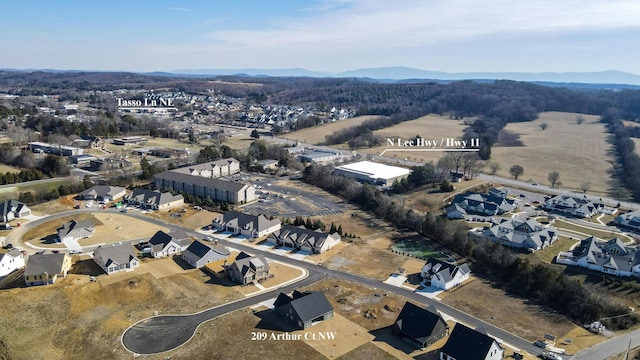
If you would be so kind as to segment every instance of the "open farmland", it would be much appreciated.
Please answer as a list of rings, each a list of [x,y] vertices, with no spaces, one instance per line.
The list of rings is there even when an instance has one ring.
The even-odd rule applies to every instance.
[[[358,126],[367,120],[377,118],[378,116],[366,115],[368,116],[362,116],[341,120],[331,123],[329,123],[281,135],[281,137],[292,140],[319,145],[325,141],[325,136],[337,131],[354,126]]]
[[[519,179],[548,184],[547,175],[556,170],[560,175],[561,187],[579,189],[581,184],[586,182],[590,184],[590,193],[609,195],[609,191],[615,186],[611,173],[613,159],[610,154],[611,146],[607,141],[607,134],[604,124],[600,123],[598,116],[583,115],[585,121],[582,125],[575,122],[577,114],[569,113],[548,112],[540,113],[538,119],[530,122],[510,123],[504,129],[517,134],[524,145],[524,147],[492,147],[492,160],[501,164],[502,169],[498,171],[497,176],[510,177],[509,168],[516,163],[524,167],[524,173]],[[545,130],[541,130],[540,124],[547,123],[549,127]]]
[[[414,138],[417,134],[426,140],[435,140],[439,143],[442,139],[451,138],[461,138],[466,127],[465,121],[472,121],[472,119],[458,120],[454,120],[436,115],[427,115],[414,120],[406,121],[391,127],[374,131],[374,135],[384,140],[381,146],[373,148],[358,150],[364,153],[378,155],[386,149],[392,148],[386,142],[387,138],[395,139],[400,138],[407,140]],[[426,152],[386,151],[385,157],[397,158],[399,160],[407,159],[411,161],[424,162],[434,161],[435,162],[443,156],[444,152]]]

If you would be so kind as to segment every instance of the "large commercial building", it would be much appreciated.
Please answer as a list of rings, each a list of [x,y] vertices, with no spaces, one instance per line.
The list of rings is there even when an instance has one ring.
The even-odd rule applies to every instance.
[[[255,188],[250,185],[237,182],[214,179],[172,171],[166,171],[154,176],[154,181],[157,188],[162,190],[169,189],[179,192],[204,198],[208,197],[215,201],[222,201],[236,204],[249,202],[255,200]]]
[[[354,178],[358,181],[384,186],[391,186],[394,182],[405,178],[410,174],[410,170],[404,168],[366,161],[363,161],[335,167],[335,173],[342,176]]]
[[[57,155],[68,156],[78,155],[83,154],[83,149],[75,147],[62,145],[58,145],[40,142],[31,142],[27,144],[33,152],[37,152]]]

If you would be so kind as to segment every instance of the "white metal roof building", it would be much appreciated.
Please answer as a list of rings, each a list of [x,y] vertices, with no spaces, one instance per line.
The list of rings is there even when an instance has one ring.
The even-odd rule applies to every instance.
[[[391,186],[394,181],[407,177],[411,172],[409,169],[377,163],[369,161],[362,161],[355,163],[339,166],[335,168],[335,173],[344,176],[354,178],[359,181],[385,186]]]

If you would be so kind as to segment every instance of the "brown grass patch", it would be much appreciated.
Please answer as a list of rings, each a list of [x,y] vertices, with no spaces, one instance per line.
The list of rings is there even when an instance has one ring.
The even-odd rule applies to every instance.
[[[377,118],[381,116],[365,115],[346,119],[309,128],[281,135],[280,137],[305,143],[309,143],[317,145],[324,143],[326,135],[328,135],[340,130],[359,125],[368,120]]]
[[[297,268],[292,267],[280,262],[269,262],[270,270],[270,274],[273,274],[274,276],[269,278],[264,281],[260,283],[263,287],[268,288],[274,287],[291,280],[303,274],[303,271]]]
[[[327,268],[344,271],[384,281],[393,273],[397,272],[398,268],[407,260],[406,256],[395,254],[388,250],[383,250],[371,247],[367,243],[359,244],[355,243],[344,249],[324,263]]]
[[[4,164],[0,164],[0,173],[5,174],[8,172],[11,173],[18,173],[22,170],[21,169],[11,166]]]
[[[22,236],[25,241],[32,241],[39,246],[46,246],[51,244],[43,244],[44,238],[49,237],[52,235],[57,234],[57,229],[61,227],[63,224],[72,220],[81,221],[90,221],[97,227],[103,223],[91,213],[83,213],[85,214],[70,215],[56,219],[37,226],[31,229]],[[60,244],[52,244],[56,247],[60,247]]]
[[[212,220],[221,214],[204,210],[199,211],[188,205],[182,206],[184,207],[172,209],[171,212],[163,211],[152,212],[147,214],[147,216],[162,220],[162,221],[191,229],[198,229],[211,224]],[[181,216],[171,216],[172,213],[176,213]],[[181,209],[186,211],[183,213]]]

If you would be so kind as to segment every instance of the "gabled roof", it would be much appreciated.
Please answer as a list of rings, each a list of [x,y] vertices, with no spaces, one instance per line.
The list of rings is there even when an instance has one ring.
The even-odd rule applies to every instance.
[[[431,336],[438,323],[441,322],[446,327],[448,327],[444,319],[437,311],[433,305],[425,309],[409,302],[406,302],[396,320],[395,324],[402,333],[410,337],[423,343]]]
[[[62,238],[67,236],[72,233],[77,232],[83,232],[92,233],[95,228],[93,221],[87,220],[78,222],[72,219],[71,221],[64,223],[61,227],[57,229],[59,237]]]
[[[302,226],[298,227],[291,225],[283,225],[281,229],[271,234],[271,237],[277,240],[283,240],[288,239],[298,246],[302,246],[306,244],[314,248],[321,248],[329,237],[340,240],[340,235],[336,233],[331,234],[323,232],[319,230],[313,230],[307,229]]]
[[[239,165],[239,161],[233,158],[225,158],[227,159],[222,159],[200,164],[191,165],[184,167],[171,170],[171,171],[184,174],[191,174],[194,172],[198,172],[206,170],[211,170],[217,167],[225,167],[230,165],[235,164]]]
[[[17,258],[23,256],[23,255],[20,250],[14,248],[10,251],[9,252],[0,254],[0,262],[4,257],[11,258]]]
[[[278,296],[279,303],[278,307],[282,307],[288,303],[290,303],[292,307],[302,322],[313,320],[329,312],[334,310],[332,306],[321,291],[309,291],[307,292],[294,292],[294,297],[288,297],[282,293],[280,294],[287,297]]]
[[[97,197],[103,197],[107,195],[112,197],[126,190],[124,187],[111,186],[105,185],[96,185],[77,194],[82,197],[89,195],[93,195]]]
[[[150,190],[142,189],[135,189],[131,195],[130,198],[135,200],[141,203],[150,204],[154,204],[158,207],[167,203],[182,199],[183,199],[183,196],[179,194],[174,196],[169,192],[162,192]]]
[[[456,323],[445,345],[441,348],[441,352],[446,354],[458,360],[484,360],[494,342],[497,344],[496,340],[481,331],[474,330],[460,323]]]
[[[26,205],[25,204],[16,200],[11,200],[1,203],[0,204],[0,213],[4,218],[8,213],[18,211],[23,207]]]
[[[62,273],[64,261],[67,256],[65,253],[38,253],[28,257],[24,275],[27,276],[32,276],[44,274],[58,274]]]
[[[185,251],[190,253],[194,255],[200,259],[206,256],[210,252],[215,252],[219,254],[226,255],[228,256],[230,254],[228,249],[221,245],[209,246],[197,240],[192,242],[189,246]]]
[[[120,265],[128,263],[136,258],[133,248],[129,243],[123,243],[107,246],[100,246],[94,250],[94,259],[99,259],[101,263],[108,267],[113,263]]]
[[[452,264],[433,258],[429,258],[426,263],[424,267],[430,265],[429,274],[438,276],[442,278],[446,282],[450,281],[459,273],[463,275],[471,272],[467,264],[457,265]]]
[[[244,277],[250,272],[255,272],[258,267],[262,267],[266,271],[270,270],[270,266],[265,258],[262,254],[251,256],[245,252],[241,252],[241,253],[237,255],[235,261],[229,266],[233,268]]]
[[[268,220],[265,216],[261,215],[256,216],[233,211],[229,211],[212,220],[216,223],[224,224],[226,225],[245,230],[256,231],[260,232],[267,229],[280,224],[280,220],[278,219]]]
[[[627,272],[631,272],[634,266],[640,264],[640,251],[635,247],[625,246],[617,237],[606,242],[593,236],[591,236],[582,240],[578,246],[573,249],[573,254],[577,262],[581,259],[585,258],[588,263],[606,268]]]

